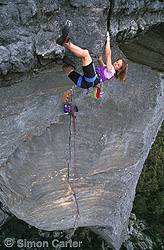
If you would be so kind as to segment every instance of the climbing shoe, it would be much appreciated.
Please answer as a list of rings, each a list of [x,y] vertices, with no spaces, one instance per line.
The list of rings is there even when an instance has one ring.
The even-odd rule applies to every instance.
[[[75,63],[67,56],[65,55],[63,58],[63,62],[66,63],[66,64],[72,66],[75,70],[76,66]]]
[[[66,24],[62,30],[62,36],[59,37],[56,41],[56,43],[62,46],[62,44],[63,46],[65,42],[66,44],[69,40],[69,26],[67,25]]]

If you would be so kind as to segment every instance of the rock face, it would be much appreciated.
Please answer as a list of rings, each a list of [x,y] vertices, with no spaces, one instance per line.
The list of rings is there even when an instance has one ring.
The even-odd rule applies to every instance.
[[[76,88],[74,92],[79,109],[76,120],[77,152],[73,150],[75,141],[73,129],[73,122],[71,117],[63,115],[61,100],[64,91],[69,88],[72,83],[59,72],[58,77],[54,74],[46,75],[28,82],[23,82],[1,90],[1,98],[3,110],[1,114],[1,153],[2,165],[0,171],[1,195],[1,201],[8,206],[11,212],[28,223],[42,229],[49,230],[62,230],[74,227],[99,226],[99,230],[107,234],[109,243],[118,250],[125,238],[127,225],[135,193],[135,188],[145,159],[163,118],[164,102],[163,88],[164,84],[160,75],[147,67],[130,62],[127,84],[122,84],[114,80],[104,86],[105,93],[101,100],[94,100],[82,90]],[[74,166],[74,153],[77,153],[77,166]]]
[[[128,58],[138,63],[140,63],[144,65],[147,65],[156,70],[164,72],[164,23],[162,23],[158,25],[154,27],[153,27],[143,35],[138,36],[137,38],[133,40],[133,42],[121,44],[120,49],[125,53]]]
[[[41,0],[0,0],[0,86],[7,86],[21,79],[26,79],[28,75],[31,77],[36,70],[45,68],[45,67],[58,69],[57,65],[61,63],[61,58],[63,57],[64,49],[56,44],[56,40],[61,32],[63,26],[67,21],[71,27],[70,35],[72,41],[83,47],[89,49],[93,56],[101,53],[105,42],[106,26],[108,16],[110,19],[110,29],[112,36],[113,44],[116,41],[120,43],[124,41],[130,40],[137,35],[147,30],[151,26],[163,22],[164,18],[164,12],[163,14],[164,4],[162,1],[149,1],[145,0],[139,1],[134,0],[116,1],[103,0],[103,4],[100,0],[81,1],[75,0],[64,1],[66,0],[47,0],[49,1]]]
[[[1,86],[7,86],[19,79],[23,79],[24,73],[28,72],[32,74],[33,70],[43,67],[51,62],[53,66],[57,68],[56,65],[56,61],[59,65],[63,56],[64,50],[62,47],[56,44],[56,40],[61,33],[61,29],[66,22],[69,22],[72,31],[70,35],[72,40],[78,42],[80,46],[86,46],[87,48],[96,52],[101,49],[104,43],[103,38],[104,38],[107,15],[107,11],[109,7],[109,1],[107,0],[103,1],[103,6],[100,0],[81,1],[73,0],[70,1],[60,0],[45,1],[41,0],[34,1],[34,0],[16,0],[12,1],[0,1],[0,44],[4,44],[2,48],[0,46],[0,51],[2,51],[2,55],[0,59]]]
[[[6,86],[12,77],[19,76],[18,72],[25,72],[37,65],[39,60],[42,67],[54,60],[58,63],[51,72],[44,72],[28,80],[22,81],[9,87],[1,87],[0,92],[1,111],[0,116],[0,166],[0,200],[17,217],[38,228],[48,230],[64,230],[69,228],[88,227],[103,236],[113,248],[118,249],[126,238],[128,219],[130,215],[135,194],[135,190],[142,167],[164,117],[164,79],[162,66],[158,69],[162,73],[150,68],[152,63],[145,64],[142,60],[136,61],[136,55],[131,59],[126,42],[131,49],[139,34],[141,40],[148,33],[141,34],[137,25],[138,14],[142,9],[143,27],[147,33],[149,25],[159,24],[162,19],[162,3],[158,1],[151,3],[143,0],[143,5],[138,6],[136,1],[121,1],[121,5],[111,2],[111,29],[114,39],[120,42],[120,47],[129,58],[129,65],[128,78],[125,84],[113,80],[104,84],[104,93],[103,98],[96,100],[86,94],[85,90],[74,88],[75,101],[79,109],[76,119],[76,135],[74,131],[72,117],[63,115],[62,99],[63,93],[72,86],[72,82],[59,70],[61,60],[64,50],[55,43],[62,25],[68,20],[72,22],[71,31],[72,38],[81,46],[88,46],[93,55],[104,46],[104,37],[107,13],[109,2],[105,0],[102,8],[102,1],[51,1],[0,1],[2,21],[6,13],[6,24],[1,23],[1,49],[0,68],[4,78],[1,85]],[[112,48],[112,55],[115,60],[121,53],[116,43]],[[145,45],[139,49],[145,55]],[[163,36],[160,35],[161,47],[163,43]],[[17,30],[14,35],[13,22]],[[127,25],[121,23],[127,19]],[[158,66],[158,57],[154,63]],[[161,50],[160,58],[164,55]],[[155,49],[151,48],[149,53]],[[135,31],[130,35],[131,30]]]

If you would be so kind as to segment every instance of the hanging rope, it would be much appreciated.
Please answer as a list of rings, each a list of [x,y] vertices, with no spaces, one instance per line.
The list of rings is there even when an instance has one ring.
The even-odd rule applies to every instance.
[[[78,187],[78,174],[77,159],[77,140],[76,129],[75,114],[75,110],[74,95],[73,91],[71,88],[72,96],[72,108],[73,122],[74,138],[74,168],[75,172],[76,186],[76,190]]]

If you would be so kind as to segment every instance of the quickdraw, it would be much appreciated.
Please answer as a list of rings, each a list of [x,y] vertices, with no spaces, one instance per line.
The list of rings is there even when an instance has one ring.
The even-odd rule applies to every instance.
[[[73,111],[78,112],[78,109],[76,105],[73,105],[72,98],[72,93],[73,93],[72,89],[68,89],[70,90],[65,91],[63,96],[63,100],[62,100],[64,107],[64,114],[68,115],[69,114],[73,116]]]

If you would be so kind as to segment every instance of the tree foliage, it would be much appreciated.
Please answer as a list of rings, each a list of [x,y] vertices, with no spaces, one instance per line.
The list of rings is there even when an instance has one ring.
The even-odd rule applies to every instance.
[[[150,226],[153,235],[159,234],[164,237],[163,227],[164,223],[164,121],[154,143],[149,153],[147,160],[146,160],[137,186],[136,193],[133,210],[137,216],[137,218],[145,219]]]

